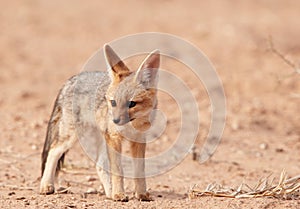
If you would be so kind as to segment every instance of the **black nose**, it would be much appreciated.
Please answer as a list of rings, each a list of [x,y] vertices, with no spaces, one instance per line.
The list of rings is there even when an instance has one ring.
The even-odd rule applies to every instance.
[[[118,119],[113,119],[113,121],[116,125],[117,124],[120,122],[120,118],[116,118]]]

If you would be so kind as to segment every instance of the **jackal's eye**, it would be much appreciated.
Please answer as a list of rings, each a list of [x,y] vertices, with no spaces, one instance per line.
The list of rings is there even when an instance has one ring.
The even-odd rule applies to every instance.
[[[116,101],[114,100],[110,100],[111,104],[112,107],[116,107]]]
[[[132,101],[128,101],[127,104],[127,106],[130,108],[134,108],[132,107],[136,106],[136,102]]]

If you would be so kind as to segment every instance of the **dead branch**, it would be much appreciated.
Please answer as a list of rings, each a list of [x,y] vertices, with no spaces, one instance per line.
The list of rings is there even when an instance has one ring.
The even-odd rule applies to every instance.
[[[62,174],[63,173],[75,175],[87,175],[85,176],[89,175],[93,175],[96,173],[91,171],[90,172],[86,171],[81,171],[68,169],[64,167],[61,169]]]
[[[268,40],[269,46],[270,51],[276,55],[285,62],[288,66],[292,67],[294,71],[293,73],[297,73],[300,74],[300,71],[299,66],[297,66],[294,62],[287,58],[284,54],[274,47],[274,45],[273,41],[272,36],[269,36]]]
[[[236,189],[229,188],[215,183],[208,185],[205,190],[196,189],[199,186],[193,186],[189,192],[189,198],[195,198],[205,196],[225,197],[232,198],[249,198],[264,197],[287,198],[300,198],[300,174],[292,178],[287,179],[287,175],[285,171],[282,171],[278,183],[275,185],[273,185],[273,179],[269,181],[270,176],[264,179],[260,179],[254,188],[250,187],[246,184],[242,184]]]
[[[7,189],[16,190],[34,190],[37,188],[35,187],[22,186],[7,184],[2,184],[4,183],[0,184],[0,187],[9,188]]]

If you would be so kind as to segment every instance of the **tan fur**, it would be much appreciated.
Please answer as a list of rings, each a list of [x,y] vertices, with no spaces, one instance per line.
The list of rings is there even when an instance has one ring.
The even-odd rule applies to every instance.
[[[150,128],[150,114],[157,104],[156,92],[157,76],[157,72],[159,65],[159,52],[155,51],[147,57],[136,72],[131,72],[111,48],[106,44],[104,48],[106,61],[109,69],[107,73],[95,72],[83,73],[73,77],[65,84],[57,98],[52,116],[49,122],[47,135],[42,156],[42,177],[40,189],[40,193],[45,194],[50,194],[54,192],[54,176],[57,166],[60,165],[66,152],[71,148],[75,141],[75,128],[74,119],[77,124],[87,126],[88,122],[80,115],[81,109],[85,108],[90,105],[84,101],[89,101],[89,96],[92,97],[92,94],[97,88],[95,113],[97,123],[105,139],[107,146],[107,154],[103,155],[98,155],[109,160],[110,166],[110,174],[101,168],[97,167],[97,171],[104,187],[107,197],[111,198],[118,201],[128,201],[128,197],[125,195],[122,164],[121,159],[122,143],[126,139],[119,130],[122,126],[130,123],[137,131],[129,136],[131,137],[130,144],[131,154],[133,158],[144,159],[146,147],[145,140],[144,131]],[[134,175],[142,178],[134,178],[135,186],[135,196],[140,200],[148,201],[152,200],[146,190],[145,169],[144,160],[133,160]],[[73,110],[72,101],[74,92],[78,97],[79,104],[77,109]],[[79,81],[90,82],[87,90],[82,87]],[[56,130],[56,132],[51,132],[51,130]],[[87,130],[92,128],[87,127]]]

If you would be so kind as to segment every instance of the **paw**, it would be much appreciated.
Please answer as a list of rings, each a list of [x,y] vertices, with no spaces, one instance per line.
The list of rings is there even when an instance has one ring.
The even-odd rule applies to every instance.
[[[45,185],[41,185],[40,190],[40,194],[46,195],[53,194],[55,190],[54,187],[54,185],[52,184],[43,184]]]
[[[119,194],[114,194],[113,196],[113,200],[116,201],[124,202],[128,202],[129,200],[128,196],[127,196],[123,193],[117,193]]]
[[[153,199],[151,198],[149,193],[147,192],[142,194],[137,194],[135,195],[138,200],[143,201],[153,201]]]

